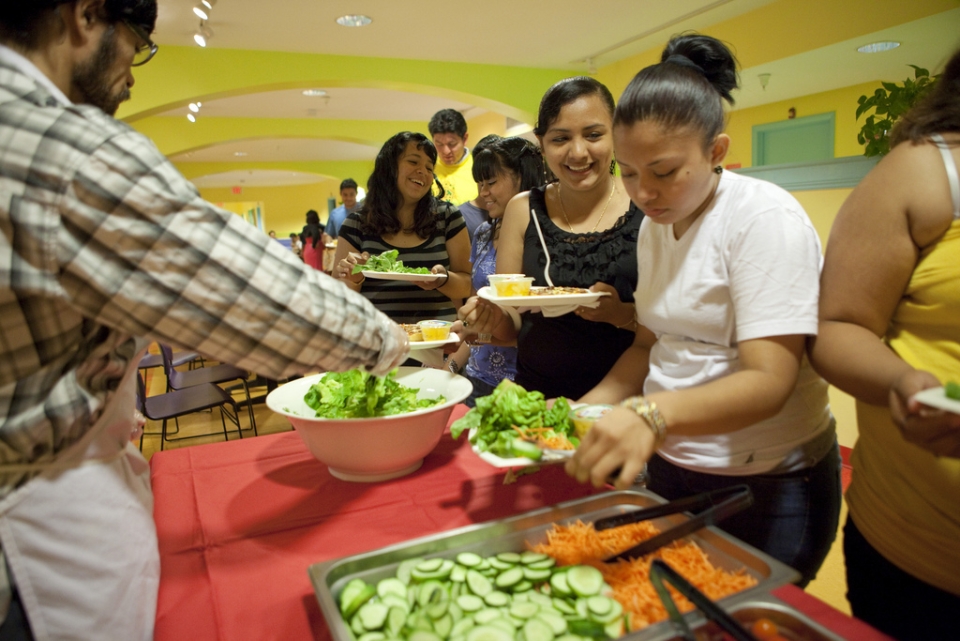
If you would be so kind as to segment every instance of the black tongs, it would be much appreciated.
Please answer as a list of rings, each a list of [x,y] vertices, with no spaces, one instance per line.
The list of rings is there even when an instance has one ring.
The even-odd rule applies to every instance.
[[[642,557],[677,539],[692,533],[706,526],[713,525],[751,505],[753,501],[752,494],[747,485],[736,485],[672,501],[665,504],[600,519],[594,522],[594,529],[599,531],[681,512],[704,510],[686,521],[666,530],[655,536],[637,545],[603,560],[608,562]]]
[[[650,579],[668,614],[670,619],[677,631],[685,641],[696,641],[696,638],[685,619],[678,609],[664,583],[669,582],[681,595],[685,597],[709,619],[715,622],[736,641],[757,641],[756,637],[745,629],[741,623],[712,601],[661,559],[653,559],[650,569]]]

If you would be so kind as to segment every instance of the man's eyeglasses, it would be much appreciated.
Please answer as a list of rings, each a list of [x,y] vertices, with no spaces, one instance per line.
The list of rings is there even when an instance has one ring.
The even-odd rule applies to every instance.
[[[135,52],[132,66],[142,66],[151,60],[158,51],[158,45],[152,41],[145,31],[140,27],[124,19],[123,22],[136,36],[142,40],[144,44],[138,46]]]

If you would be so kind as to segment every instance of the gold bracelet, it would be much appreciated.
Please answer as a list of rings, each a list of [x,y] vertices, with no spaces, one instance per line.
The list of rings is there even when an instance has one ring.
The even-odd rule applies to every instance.
[[[667,425],[665,420],[654,402],[649,401],[642,396],[634,396],[626,399],[620,403],[621,406],[629,409],[641,417],[654,434],[655,438],[655,447],[658,449],[665,439],[666,435]]]

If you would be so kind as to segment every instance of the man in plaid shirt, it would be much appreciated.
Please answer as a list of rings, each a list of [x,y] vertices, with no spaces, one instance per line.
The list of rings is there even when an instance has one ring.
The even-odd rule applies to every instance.
[[[136,364],[148,340],[172,343],[275,379],[314,370],[342,370],[365,366],[382,375],[403,360],[408,348],[406,333],[359,295],[310,267],[242,219],[207,203],[148,139],[112,117],[134,83],[130,67],[146,63],[158,50],[150,39],[156,20],[156,0],[5,0],[0,3],[0,547],[6,563],[0,563],[0,635],[16,628],[37,638],[151,638],[156,601],[158,559],[145,461],[130,444]]]

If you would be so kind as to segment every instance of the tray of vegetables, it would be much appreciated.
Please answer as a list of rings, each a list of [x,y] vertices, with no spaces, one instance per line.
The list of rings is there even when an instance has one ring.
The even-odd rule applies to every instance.
[[[682,513],[599,531],[592,526],[598,519],[664,503],[660,497],[643,489],[610,492],[543,508],[512,517],[431,535],[376,550],[312,565],[308,572],[329,629],[335,641],[382,641],[389,638],[410,641],[585,641],[589,639],[614,639],[630,633],[638,641],[673,637],[666,612],[647,576],[652,558],[662,558],[711,599],[728,608],[744,600],[765,598],[769,590],[796,579],[796,571],[711,526],[638,559],[605,564],[602,559],[689,518]],[[705,622],[689,602],[677,603],[694,626]]]
[[[549,409],[542,393],[528,390],[504,378],[490,395],[476,399],[476,406],[451,425],[451,435],[456,440],[467,430],[472,449],[479,457],[494,466],[504,468],[520,467],[562,461],[569,457],[579,444],[570,415],[571,408],[567,399],[559,396]]]
[[[363,273],[365,277],[385,280],[430,281],[445,277],[444,274],[432,274],[429,269],[422,267],[413,268],[405,266],[402,261],[398,260],[399,250],[389,250],[380,254],[370,256],[364,264],[358,264],[353,267],[352,274]]]

